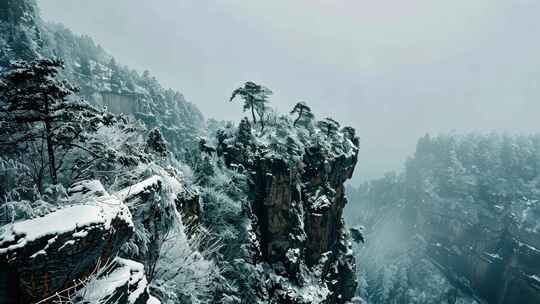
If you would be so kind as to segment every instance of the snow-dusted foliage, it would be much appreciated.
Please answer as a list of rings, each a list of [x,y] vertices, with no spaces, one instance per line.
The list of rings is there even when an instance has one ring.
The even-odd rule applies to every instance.
[[[0,69],[8,66],[10,62],[19,59],[30,61],[43,57],[62,59],[67,67],[62,73],[62,77],[79,87],[81,96],[99,108],[104,106],[113,113],[130,115],[144,122],[149,129],[157,127],[169,143],[169,149],[176,153],[182,153],[184,148],[195,146],[197,136],[204,133],[204,117],[194,104],[187,102],[181,93],[163,88],[149,72],[139,73],[116,62],[113,57],[86,35],[78,36],[60,24],[48,24],[40,19],[35,0],[20,0],[7,3],[0,7]]]
[[[42,42],[41,34],[39,27],[40,21],[37,15],[38,8],[35,1],[23,0],[25,1],[3,2],[0,11],[0,46],[0,66],[4,66],[14,59],[23,59],[28,60],[33,59],[37,56],[39,47]]]
[[[192,227],[189,231],[191,235],[186,235],[186,231],[179,230],[164,241],[154,272],[155,280],[152,282],[151,289],[156,296],[161,299],[161,303],[170,304],[179,303],[196,304],[209,303],[213,300],[214,294],[218,281],[221,277],[221,271],[216,262],[212,259],[220,248],[219,241],[212,241],[209,234],[206,231]]]
[[[135,230],[134,236],[125,244],[123,249],[124,255],[143,262],[152,293],[163,303],[207,303],[211,300],[214,293],[216,280],[220,277],[220,270],[213,260],[215,254],[219,248],[219,240],[209,234],[203,229],[198,229],[184,225],[180,212],[181,204],[181,197],[185,192],[186,180],[171,168],[165,169],[154,164],[140,171],[139,176],[150,176],[137,183],[116,192],[115,196],[126,202],[134,214]]]
[[[454,303],[468,303],[481,302],[476,297],[489,301],[498,301],[495,294],[486,291],[499,290],[506,280],[513,280],[511,275],[498,272],[511,263],[515,267],[524,271],[524,275],[533,275],[538,264],[523,262],[538,256],[539,236],[538,224],[540,217],[540,136],[504,136],[495,134],[483,135],[472,134],[467,136],[445,135],[435,137],[425,136],[419,140],[415,154],[407,162],[405,172],[399,175],[393,173],[349,191],[350,200],[349,221],[366,226],[366,244],[358,249],[358,260],[364,261],[360,269],[361,295],[371,303],[405,302],[410,303],[437,303],[443,301]],[[534,298],[534,289],[525,283],[519,287],[523,297]],[[517,300],[517,295],[505,289],[506,300]],[[474,273],[463,271],[462,268],[471,269]],[[510,262],[515,259],[522,261],[518,263]],[[498,276],[497,280],[489,279]]]
[[[261,129],[257,124],[253,124],[246,119],[242,120],[236,129],[231,124],[217,131],[218,153],[222,148],[234,146],[244,150],[242,157],[248,158],[260,152],[267,158],[275,158],[284,160],[290,164],[298,163],[304,154],[304,150],[311,147],[319,149],[330,157],[349,156],[354,155],[358,150],[356,143],[357,139],[353,128],[347,127],[340,129],[339,123],[329,118],[323,119],[316,127],[309,121],[304,124],[295,124],[295,117],[288,115],[281,115],[271,109],[267,109],[264,118],[265,129]],[[331,132],[325,127],[327,121],[333,121],[333,128]]]
[[[65,177],[71,180],[98,178],[108,185],[118,184],[120,179],[128,179],[131,173],[144,164],[148,165],[151,161],[152,156],[145,151],[146,147],[144,139],[144,128],[134,121],[131,121],[125,117],[116,117],[111,115],[107,118],[112,121],[107,125],[103,125],[94,132],[89,133],[83,142],[78,143],[82,151],[74,155],[70,155],[68,161],[70,165]]]
[[[150,129],[157,127],[169,143],[169,149],[176,153],[182,153],[184,148],[195,146],[197,136],[202,134],[204,126],[204,117],[194,104],[187,101],[181,93],[168,89],[163,88],[155,78],[147,71],[139,73],[118,63],[89,37],[76,35],[61,25],[55,24],[42,25],[43,46],[40,51],[45,57],[58,56],[66,62],[66,69],[64,76],[81,88],[81,95],[96,106],[104,106],[113,113],[130,115],[143,122]]]
[[[50,298],[56,304],[75,304],[98,303],[118,303],[123,299],[127,300],[126,304],[144,303],[144,298],[149,297],[148,292],[148,283],[145,276],[144,265],[130,260],[119,258],[113,260],[105,263],[98,263],[92,273],[84,280],[79,281],[75,286],[56,295]],[[128,292],[127,296],[124,294],[126,289]]]
[[[253,293],[257,282],[254,276],[254,266],[247,262],[255,255],[256,241],[249,217],[247,191],[247,177],[234,170],[229,169],[217,158],[204,155],[195,162],[194,179],[198,180],[203,206],[202,223],[211,239],[217,239],[220,243],[219,249],[214,254],[222,273],[222,278],[214,283],[218,294],[217,298],[229,303],[239,303],[242,299],[247,300],[254,297]]]
[[[157,259],[157,252],[164,242],[172,234],[181,227],[181,219],[178,211],[176,202],[178,193],[180,193],[182,186],[178,180],[172,177],[166,175],[162,176],[154,175],[139,183],[128,187],[114,194],[127,203],[131,210],[133,210],[136,221],[135,230],[135,237],[125,245],[125,251],[127,255],[146,260],[146,264],[154,267]]]

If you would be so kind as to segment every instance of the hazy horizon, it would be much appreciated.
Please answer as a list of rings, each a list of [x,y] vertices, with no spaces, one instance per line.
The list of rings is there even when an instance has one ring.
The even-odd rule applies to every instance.
[[[399,1],[329,0],[277,0],[269,2],[230,0],[221,1],[203,0],[184,1],[178,0],[145,1],[139,0],[38,0],[45,20],[62,23],[75,32],[89,35],[122,63],[138,70],[148,69],[166,86],[179,90],[209,118],[236,120],[242,115],[240,104],[226,102],[232,90],[243,81],[252,80],[268,86],[276,93],[270,102],[281,111],[287,111],[299,100],[307,100],[319,117],[331,116],[356,128],[361,138],[360,160],[356,172],[356,181],[380,176],[388,170],[399,170],[407,156],[413,153],[417,139],[426,133],[492,131],[530,133],[539,131],[540,101],[540,43],[536,38],[540,32],[540,2],[525,0],[430,1],[426,0]]]

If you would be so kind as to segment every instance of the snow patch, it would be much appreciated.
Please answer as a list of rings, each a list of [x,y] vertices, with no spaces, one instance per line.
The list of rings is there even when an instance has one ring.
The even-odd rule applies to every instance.
[[[483,253],[490,257],[497,260],[502,260],[503,258],[497,253],[491,253],[485,252]]]
[[[161,181],[161,177],[157,175],[155,175],[148,178],[141,182],[131,186],[123,189],[119,191],[114,194],[119,200],[124,201],[125,201],[141,193],[147,188],[157,184]]]
[[[521,247],[523,247],[523,246],[527,248],[532,251],[537,252],[535,253],[540,253],[540,249],[537,248],[528,244],[518,241],[518,245]]]
[[[112,220],[116,218],[121,219],[130,226],[134,227],[128,207],[113,196],[109,196],[106,192],[104,196],[91,198],[84,204],[69,206],[39,218],[22,221],[7,225],[3,227],[0,233],[0,254],[15,250],[26,246],[28,242],[34,241],[40,238],[66,233],[70,231],[77,231],[73,236],[80,237],[85,236],[86,228],[100,225],[106,230],[110,229]],[[54,241],[53,237],[43,250],[46,250],[49,245]]]
[[[156,298],[152,296],[150,296],[146,303],[147,304],[161,304],[161,302]]]
[[[130,260],[119,258],[115,258],[114,263],[118,266],[113,270],[105,275],[99,277],[90,281],[80,293],[86,302],[91,303],[100,303],[104,300],[106,300],[115,293],[115,291],[126,285],[128,285],[130,292],[128,298],[128,304],[134,304],[147,289],[147,281],[144,272],[144,266],[141,264]],[[136,290],[132,290],[134,286]]]

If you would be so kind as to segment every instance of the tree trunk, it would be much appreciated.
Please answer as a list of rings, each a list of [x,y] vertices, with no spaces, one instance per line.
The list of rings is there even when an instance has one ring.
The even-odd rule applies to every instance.
[[[263,132],[265,127],[264,120],[264,114],[263,112],[260,116],[261,129],[261,133]]]
[[[303,109],[300,109],[299,115],[298,116],[295,120],[293,124],[293,125],[295,128],[298,121],[299,121],[303,113]]]
[[[55,157],[53,147],[51,130],[50,123],[46,122],[46,129],[47,149],[49,162],[49,166],[50,174],[53,184],[57,184],[57,177],[56,170]]]
[[[49,166],[50,176],[52,180],[53,184],[57,184],[57,179],[55,159],[54,151],[53,147],[52,136],[51,125],[48,117],[45,120],[45,127],[47,147],[47,151],[49,163]],[[49,105],[47,101],[45,103],[45,112],[47,116],[49,116]]]
[[[254,126],[256,123],[257,123],[255,114],[254,109],[254,105],[252,102],[251,106],[251,110],[253,121]]]

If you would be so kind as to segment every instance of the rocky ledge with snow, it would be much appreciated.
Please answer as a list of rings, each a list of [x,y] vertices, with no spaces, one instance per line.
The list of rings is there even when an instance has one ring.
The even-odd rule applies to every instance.
[[[0,236],[0,303],[34,302],[38,300],[46,299],[72,286],[93,272],[97,264],[114,259],[123,243],[131,236],[133,229],[131,214],[126,206],[117,198],[108,194],[97,180],[78,184],[70,190],[70,200],[73,204],[41,217],[18,222],[3,226]]]

